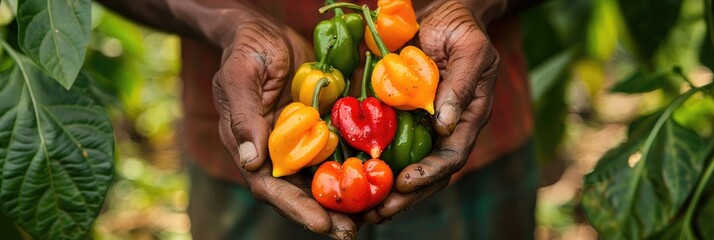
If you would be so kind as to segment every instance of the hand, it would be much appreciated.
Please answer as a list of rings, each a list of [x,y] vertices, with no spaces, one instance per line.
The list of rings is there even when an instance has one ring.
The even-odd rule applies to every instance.
[[[459,1],[445,1],[428,10],[421,17],[420,30],[415,43],[419,47],[437,63],[442,79],[437,90],[435,104],[437,111],[435,115],[435,127],[440,139],[431,155],[420,161],[405,168],[395,180],[395,191],[391,194],[376,208],[365,213],[364,220],[369,223],[380,223],[400,212],[413,206],[426,198],[443,189],[448,185],[451,175],[461,169],[466,163],[481,129],[486,123],[491,113],[492,95],[497,77],[499,64],[499,56],[486,35],[484,26],[479,19],[475,18],[470,8]]]
[[[229,151],[243,175],[250,190],[257,199],[272,206],[277,212],[315,232],[342,239],[354,237],[357,226],[348,216],[326,210],[311,197],[309,189],[311,183],[297,174],[284,178],[274,178],[271,174],[272,167],[268,159],[268,137],[279,112],[290,100],[289,78],[296,67],[312,58],[312,47],[294,31],[286,27],[278,26],[269,20],[261,17],[254,17],[239,24],[232,38],[224,48],[222,66],[213,81],[214,102],[220,115],[219,130],[222,142]]]

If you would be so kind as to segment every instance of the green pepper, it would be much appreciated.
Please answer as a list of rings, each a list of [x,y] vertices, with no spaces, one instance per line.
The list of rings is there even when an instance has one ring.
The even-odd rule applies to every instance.
[[[348,14],[344,14],[340,8],[335,8],[335,15],[332,19],[322,21],[315,26],[314,33],[314,50],[316,59],[321,59],[326,53],[325,48],[334,37],[336,40],[332,49],[334,53],[327,56],[327,64],[336,68],[345,76],[350,76],[360,62],[360,57],[359,46],[364,34],[364,25],[361,15],[356,13]]]
[[[394,140],[382,153],[381,158],[395,169],[395,174],[404,169],[407,165],[418,162],[429,154],[432,149],[432,131],[424,117],[420,118],[416,118],[411,113],[403,111],[398,111],[397,115],[398,119],[398,126]]]

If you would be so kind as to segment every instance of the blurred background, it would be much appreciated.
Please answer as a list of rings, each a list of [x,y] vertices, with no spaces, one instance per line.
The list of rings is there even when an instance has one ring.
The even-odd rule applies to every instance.
[[[686,83],[666,74],[656,74],[659,69],[669,70],[678,65],[697,87],[711,82],[714,52],[708,42],[701,0],[672,1],[678,6],[647,5],[648,1],[584,0],[551,0],[522,13],[524,43],[531,72],[532,93],[536,119],[537,152],[541,170],[541,186],[538,192],[536,239],[598,239],[597,233],[587,222],[579,203],[583,176],[590,172],[604,153],[624,140],[628,124],[637,117],[659,109],[680,93]],[[116,179],[107,197],[104,208],[97,221],[92,237],[98,239],[190,239],[190,225],[186,210],[188,202],[188,176],[181,162],[182,151],[178,129],[181,123],[179,38],[136,25],[95,4],[92,17],[93,36],[85,66],[97,82],[95,91],[107,105],[114,124],[117,142]],[[704,138],[711,138],[714,119],[714,100],[696,95],[675,112],[675,120],[695,130]],[[641,94],[630,94],[633,82],[639,88],[657,90]],[[660,12],[671,12],[673,6],[678,14],[672,16]]]

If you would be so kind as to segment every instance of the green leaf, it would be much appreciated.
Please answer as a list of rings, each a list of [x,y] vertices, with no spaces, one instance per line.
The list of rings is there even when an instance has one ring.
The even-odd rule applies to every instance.
[[[699,154],[704,147],[696,132],[686,129],[670,118],[672,111],[694,92],[679,97],[663,114],[652,115],[645,119],[638,121],[627,142],[611,150],[600,159],[594,171],[585,177],[582,203],[589,220],[604,239],[624,238],[629,239],[642,239],[660,233],[672,223],[696,184],[702,169],[703,161]],[[643,134],[643,128],[650,125],[653,116],[658,120],[647,134]]]
[[[554,27],[550,22],[548,16],[552,16],[546,9],[546,4],[539,4],[539,5],[522,13],[520,19],[523,31],[523,42],[526,60],[531,70],[554,55],[562,51],[563,47]],[[542,44],[546,42],[550,44]]]
[[[634,43],[640,58],[645,61],[649,61],[662,41],[666,38],[667,34],[674,24],[678,16],[681,4],[681,0],[658,0],[644,1],[618,0],[626,26]]]
[[[714,197],[709,195],[708,201],[702,203],[701,210],[698,211],[696,215],[696,228],[699,235],[703,237],[703,239],[708,240],[714,239],[714,221],[710,221],[714,218]]]
[[[645,93],[653,91],[663,86],[666,82],[670,73],[664,72],[647,73],[641,70],[638,70],[625,79],[617,83],[609,92],[615,92],[632,94]]]
[[[25,0],[19,2],[17,20],[19,28],[18,41],[21,48],[27,55],[31,59],[45,72],[60,83],[66,89],[70,89],[79,72],[84,60],[85,51],[90,38],[91,10],[91,0]]]
[[[114,174],[113,166],[114,138],[111,123],[104,109],[95,103],[88,93],[88,80],[85,74],[79,74],[74,87],[68,91],[47,76],[26,59],[15,63],[13,68],[0,73],[0,118],[0,201],[3,212],[17,224],[38,239],[82,239],[86,236],[99,212]],[[20,59],[17,55],[10,51],[15,59]]]
[[[542,98],[544,94],[558,82],[558,80],[561,80],[560,76],[569,68],[575,56],[575,50],[571,49],[572,50],[562,52],[550,58],[531,71],[530,77],[531,93],[531,98],[536,101]]]
[[[541,98],[534,102],[535,132],[534,136],[535,140],[536,151],[538,162],[543,163],[548,163],[555,157],[559,146],[560,146],[565,135],[566,125],[565,123],[568,110],[568,105],[566,102],[566,91],[570,82],[568,76],[567,71],[562,71],[551,88],[544,93]]]

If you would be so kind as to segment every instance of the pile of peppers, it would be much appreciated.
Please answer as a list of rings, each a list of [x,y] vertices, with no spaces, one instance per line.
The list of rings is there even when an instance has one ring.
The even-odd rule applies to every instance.
[[[335,16],[316,25],[314,32],[314,51],[317,62],[304,63],[297,69],[291,84],[293,103],[287,105],[279,116],[269,138],[269,151],[275,178],[296,174],[313,174],[311,189],[313,198],[326,208],[345,213],[358,213],[369,209],[382,202],[392,190],[394,177],[409,164],[416,163],[430,154],[435,140],[433,130],[434,101],[439,78],[439,72],[435,62],[415,46],[405,46],[417,33],[419,26],[410,0],[377,0],[378,9],[372,10],[366,5],[360,6],[354,4],[327,0],[325,6],[319,9],[320,14],[333,10]],[[363,42],[371,50],[366,52],[361,85],[361,93],[359,97],[348,96],[349,78],[361,63],[360,46]],[[344,14],[343,9],[356,10],[356,13]]]

